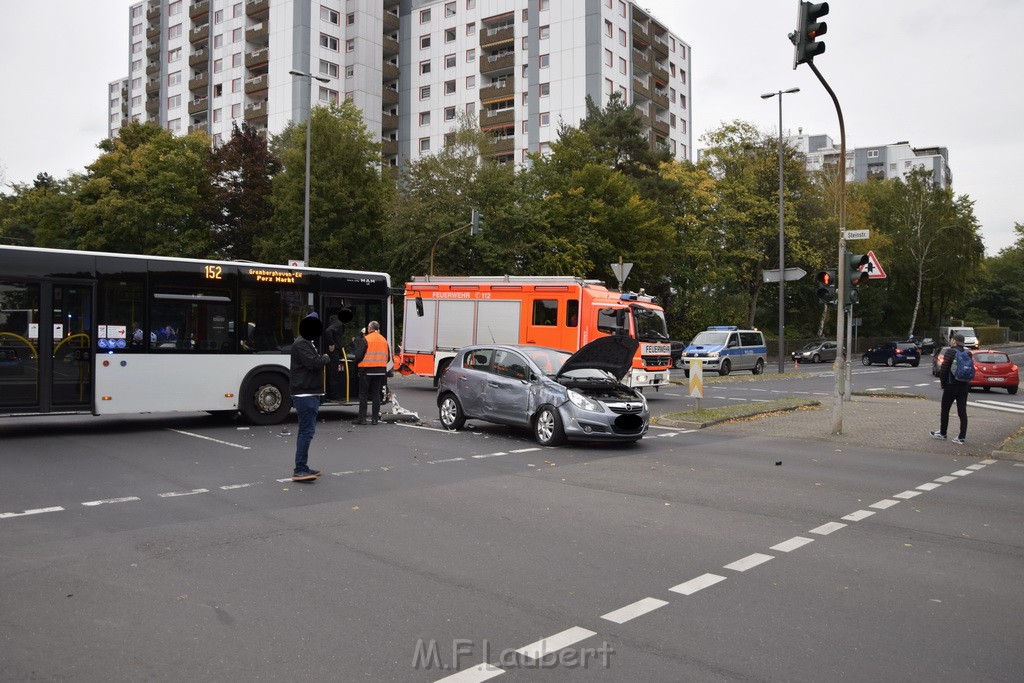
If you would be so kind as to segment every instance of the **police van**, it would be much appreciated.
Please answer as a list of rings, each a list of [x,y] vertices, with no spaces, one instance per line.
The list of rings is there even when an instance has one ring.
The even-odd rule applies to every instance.
[[[687,378],[690,373],[690,363],[698,358],[702,362],[704,371],[717,371],[719,375],[724,376],[735,370],[750,370],[755,375],[763,373],[766,362],[767,349],[762,332],[758,330],[741,330],[736,326],[711,326],[695,337],[684,351],[681,358]]]

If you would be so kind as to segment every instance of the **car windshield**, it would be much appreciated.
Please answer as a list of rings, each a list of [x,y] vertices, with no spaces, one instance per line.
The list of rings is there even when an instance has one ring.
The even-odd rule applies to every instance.
[[[729,332],[723,331],[705,331],[698,334],[691,343],[692,346],[724,346],[728,338]]]
[[[667,326],[663,312],[637,305],[631,306],[638,341],[645,341],[650,342],[668,340]]]
[[[805,351],[817,350],[822,344],[819,343],[810,343],[799,349]]]
[[[571,354],[557,350],[539,347],[530,347],[521,349],[524,354],[531,359],[546,376],[555,377]]]
[[[992,364],[999,363],[1009,363],[1010,361],[1008,355],[1004,353],[990,352],[992,353],[974,353],[973,355],[975,362],[980,363]]]

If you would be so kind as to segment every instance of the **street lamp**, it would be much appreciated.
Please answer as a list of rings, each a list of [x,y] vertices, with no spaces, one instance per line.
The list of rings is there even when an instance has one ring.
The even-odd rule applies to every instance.
[[[289,75],[310,79],[309,102],[307,109],[306,134],[305,165],[304,208],[303,257],[305,268],[310,266],[309,242],[310,222],[310,166],[311,138],[312,80],[328,83],[332,79],[290,69]]]
[[[761,99],[768,99],[778,96],[779,110],[778,154],[779,166],[779,295],[778,303],[779,311],[778,372],[783,375],[785,366],[784,355],[785,345],[784,320],[785,275],[784,256],[785,243],[784,234],[784,177],[783,154],[782,109],[783,95],[799,92],[800,88],[791,88],[784,91],[762,94]]]

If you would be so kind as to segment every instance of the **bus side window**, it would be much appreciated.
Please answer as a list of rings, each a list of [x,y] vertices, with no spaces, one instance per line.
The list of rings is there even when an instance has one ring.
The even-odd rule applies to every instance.
[[[567,327],[574,328],[578,326],[579,322],[579,301],[575,300],[571,300],[567,302],[566,325]]]

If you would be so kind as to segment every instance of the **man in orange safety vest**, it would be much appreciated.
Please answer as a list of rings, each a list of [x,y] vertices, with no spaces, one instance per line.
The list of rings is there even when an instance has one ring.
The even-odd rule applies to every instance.
[[[359,382],[359,414],[355,424],[366,424],[367,401],[369,397],[372,403],[371,424],[378,425],[383,386],[387,373],[387,365],[391,358],[390,350],[386,338],[379,333],[380,323],[372,320],[367,326],[365,337],[357,341],[355,358],[358,366]]]

